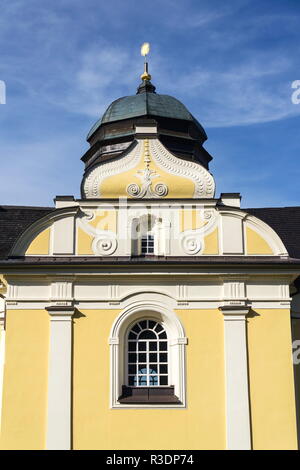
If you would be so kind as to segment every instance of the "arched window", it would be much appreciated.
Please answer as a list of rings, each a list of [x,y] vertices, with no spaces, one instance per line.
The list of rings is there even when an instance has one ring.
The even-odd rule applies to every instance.
[[[152,320],[143,320],[136,323],[129,332],[128,337],[128,346],[127,350],[128,358],[127,365],[128,379],[127,386],[143,387],[168,386],[168,341],[166,332],[161,324]]]
[[[182,325],[176,315],[171,309],[160,303],[161,295],[152,294],[156,301],[147,302],[143,299],[128,306],[119,315],[112,326],[110,339],[111,357],[111,408],[131,407],[135,408],[152,407],[159,408],[170,407],[185,407],[185,391],[186,387],[185,376],[185,349],[187,342]]]
[[[126,360],[125,383],[122,387],[122,394],[119,398],[119,402],[127,404],[132,403],[140,404],[145,403],[152,403],[176,404],[181,403],[174,391],[175,387],[170,382],[169,346],[167,333],[161,322],[150,319],[141,319],[133,324],[130,328],[125,339],[126,345],[125,356]]]

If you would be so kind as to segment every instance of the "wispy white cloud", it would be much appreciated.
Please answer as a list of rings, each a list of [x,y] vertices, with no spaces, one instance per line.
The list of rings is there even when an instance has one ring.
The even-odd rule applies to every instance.
[[[291,101],[291,84],[293,77],[293,60],[287,57],[276,57],[258,53],[246,62],[228,66],[227,70],[216,67],[211,70],[204,70],[198,67],[187,73],[173,84],[175,92],[183,89],[186,96],[190,97],[193,113],[198,114],[207,127],[223,127],[251,124],[274,121],[300,114],[300,106],[293,105]]]
[[[163,7],[171,12],[163,19],[168,28],[177,24],[178,32],[183,28],[200,28],[205,25],[205,31],[200,32],[198,42],[201,46],[198,50],[194,39],[185,43],[187,57],[175,57],[172,42],[162,45],[154,41],[154,52],[150,60],[155,82],[160,90],[178,96],[207,127],[215,127],[243,125],[273,121],[300,114],[300,107],[291,103],[290,83],[299,77],[295,76],[296,59],[295,52],[288,56],[280,48],[260,50],[252,44],[244,46],[242,55],[238,45],[252,40],[268,28],[278,26],[280,15],[276,14],[241,17],[241,21],[231,21],[232,15],[250,3],[246,0],[232,1],[230,5],[217,1],[212,5],[207,1],[201,2],[201,10],[192,2],[177,2],[170,9],[170,1],[166,0]],[[26,13],[23,0],[17,0],[13,4],[5,2],[1,22],[6,24],[0,35],[4,35],[8,25],[13,18],[19,35],[25,38],[24,45],[18,36],[19,55],[7,55],[2,58],[2,72],[22,87],[29,99],[37,99],[54,107],[61,108],[69,112],[99,118],[111,101],[123,95],[134,93],[142,66],[142,61],[138,54],[138,45],[117,39],[110,41],[103,36],[80,44],[73,26],[73,18],[50,8],[42,8],[38,1],[31,0]],[[295,20],[291,15],[285,15],[282,28],[288,24],[293,25]],[[113,1],[112,5],[117,5],[124,12],[122,3]],[[63,0],[62,6],[70,5],[69,0]],[[220,19],[224,20],[223,27],[217,26]],[[105,18],[109,12],[104,8]],[[32,32],[28,40],[28,30]],[[163,20],[159,16],[158,24]],[[34,7],[37,14],[33,15]]]
[[[167,58],[157,54],[151,66],[156,84],[162,83],[169,93],[181,98],[206,127],[223,127],[253,124],[278,120],[300,114],[300,106],[293,105],[291,101],[291,83],[295,78],[293,74],[293,58],[276,56],[276,54],[264,54],[256,53],[249,58],[223,68],[215,64],[211,68],[202,66],[190,67],[184,73],[173,76]],[[141,61],[132,57],[126,48],[103,45],[85,52],[78,59],[78,69],[74,76],[74,80],[69,84],[67,93],[64,97],[48,94],[48,98],[71,111],[83,113],[95,118],[99,117],[111,101],[125,94],[133,94],[136,86],[138,74],[142,66]]]

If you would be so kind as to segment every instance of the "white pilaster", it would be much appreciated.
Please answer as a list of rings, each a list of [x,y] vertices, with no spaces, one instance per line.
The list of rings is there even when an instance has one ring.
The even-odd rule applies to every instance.
[[[0,311],[0,430],[1,432],[2,412],[2,406],[3,386],[4,364],[5,362],[5,315],[4,311]]]
[[[66,450],[71,449],[71,432],[72,420],[71,410],[72,350],[72,319],[75,309],[71,306],[51,306],[46,308],[50,316],[50,340],[49,363],[48,390],[48,408],[47,431],[47,438],[46,447],[50,450]]]
[[[249,402],[248,373],[247,345],[246,332],[246,316],[249,311],[249,307],[224,306],[220,308],[224,318],[225,350],[226,397],[226,413],[227,447],[228,450],[251,450],[251,445],[250,417]]]

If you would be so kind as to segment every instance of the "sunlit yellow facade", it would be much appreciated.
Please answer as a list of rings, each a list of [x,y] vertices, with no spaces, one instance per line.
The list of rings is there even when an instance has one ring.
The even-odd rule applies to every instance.
[[[288,247],[273,228],[250,211],[240,208],[240,194],[228,192],[215,197],[215,182],[208,169],[209,156],[199,143],[186,144],[189,126],[194,125],[199,139],[205,140],[204,130],[181,108],[181,116],[175,116],[176,135],[171,138],[170,116],[128,123],[118,107],[112,116],[119,116],[111,127],[106,113],[102,124],[89,134],[90,149],[83,158],[86,168],[82,183],[82,198],[56,197],[55,206],[33,220],[18,233],[5,258],[0,261],[0,325],[1,449],[163,449],[167,450],[228,449],[298,449],[297,419],[299,380],[299,367],[293,353],[299,334],[297,316],[300,311],[300,303],[294,282],[299,275],[300,264],[290,256]],[[138,90],[137,101],[141,93],[154,94],[153,86],[146,78]],[[174,149],[180,138],[184,138],[185,152]],[[173,106],[168,96],[163,102]],[[126,124],[127,135],[120,127]],[[291,310],[291,293],[295,295]]]

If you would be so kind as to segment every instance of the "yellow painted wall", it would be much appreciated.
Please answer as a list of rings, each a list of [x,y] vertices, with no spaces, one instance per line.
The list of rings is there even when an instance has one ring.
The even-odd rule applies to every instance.
[[[188,409],[109,409],[109,349],[108,340],[111,328],[118,312],[113,310],[84,310],[80,318],[74,320],[74,448],[87,449],[221,449],[225,447],[225,431],[223,343],[223,320],[219,311],[205,310],[177,311],[185,328],[189,341],[187,352]]]
[[[294,389],[292,357],[290,315],[289,309],[257,309],[248,320],[249,373],[253,440],[254,449],[297,449],[297,444]]]
[[[30,244],[25,254],[28,255],[45,255],[49,254],[50,234],[50,228],[47,228],[38,234],[33,240]]]
[[[188,339],[186,364],[187,368],[187,409],[109,409],[110,360],[108,339],[112,325],[119,310],[82,310],[74,320],[73,401],[73,446],[77,449],[224,449],[226,424],[225,407],[223,318],[218,310],[178,310],[177,313],[185,329]],[[295,405],[291,343],[290,314],[289,309],[259,309],[251,314],[247,322],[249,369],[249,382],[253,444],[254,449],[297,449]],[[48,313],[43,310],[9,310],[7,315],[6,346],[6,361],[4,379],[2,435],[0,445],[1,449],[43,449],[45,445],[49,327]]]
[[[150,154],[145,155],[146,151],[148,154],[148,148],[147,139],[144,142],[144,148],[139,163],[132,169],[119,174],[107,177],[102,182],[100,186],[100,193],[102,198],[115,198],[124,197],[133,198],[127,194],[127,186],[133,183],[138,184],[141,188],[142,182],[138,172],[143,171],[146,167],[146,159],[149,165],[149,169],[155,172],[158,176],[154,178],[151,188],[154,189],[155,185],[162,182],[168,186],[168,194],[163,198],[193,198],[195,190],[195,185],[193,181],[185,177],[173,175],[163,170],[156,165]]]
[[[99,230],[108,230],[113,232],[117,232],[117,211],[115,210],[97,210],[96,213],[95,217],[90,223],[91,226]]]
[[[6,359],[4,373],[4,381],[1,438],[0,443],[0,449],[41,449],[45,448],[46,411],[47,401],[48,348],[49,342],[49,322],[48,313],[44,310],[8,310],[6,320]]]
[[[179,211],[180,232],[182,232],[188,230],[193,230],[198,229],[207,223],[206,221],[201,220],[199,208],[198,210],[194,209],[183,209]]]
[[[204,249],[202,254],[205,255],[215,255],[219,254],[219,250],[218,233],[218,228],[214,230],[204,238]]]
[[[251,227],[246,227],[246,246],[247,254],[250,255],[273,255],[273,251],[265,239],[255,231],[250,228]]]
[[[91,235],[87,233],[80,227],[78,227],[77,232],[77,247],[76,254],[79,255],[93,255],[94,253],[92,249],[92,244],[94,237]]]
[[[295,390],[297,417],[298,442],[298,446],[300,449],[300,319],[292,319],[292,337],[294,344],[293,355],[294,353],[294,370]]]

